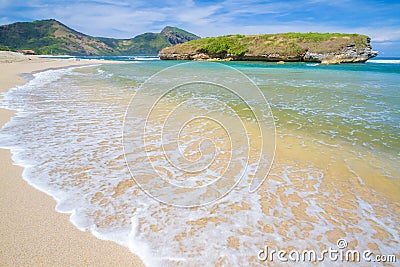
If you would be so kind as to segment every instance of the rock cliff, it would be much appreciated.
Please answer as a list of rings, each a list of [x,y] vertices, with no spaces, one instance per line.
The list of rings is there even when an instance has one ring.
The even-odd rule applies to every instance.
[[[171,45],[174,45],[182,43],[193,40],[199,39],[201,37],[196,36],[196,35],[178,28],[169,26],[167,26],[161,31],[161,35],[163,35],[168,41]]]

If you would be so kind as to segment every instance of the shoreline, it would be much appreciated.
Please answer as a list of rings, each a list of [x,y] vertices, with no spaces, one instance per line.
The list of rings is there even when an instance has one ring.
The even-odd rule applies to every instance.
[[[126,248],[111,241],[105,241],[97,238],[89,232],[83,232],[76,228],[70,221],[70,214],[57,213],[55,209],[56,202],[53,198],[30,185],[22,178],[23,167],[15,165],[12,160],[11,150],[0,148],[0,186],[2,191],[0,197],[2,220],[0,231],[0,235],[2,242],[0,249],[0,265],[7,266],[114,266],[117,262],[119,266],[145,266],[139,257]],[[42,58],[35,56],[27,56],[16,53],[0,52],[0,93],[6,92],[10,89],[27,82],[21,75],[44,71],[50,69],[55,69],[96,64],[112,64],[112,61],[96,60],[86,60]],[[0,108],[0,128],[15,115],[15,111]]]
[[[16,191],[14,179],[18,182],[21,176],[20,169],[3,183],[10,186],[0,198],[7,197],[12,209],[14,204],[25,210],[11,215],[16,223],[5,221],[4,233],[9,234],[8,239],[2,238],[14,246],[11,250],[15,258],[25,257],[23,261],[3,264],[8,265],[88,265],[93,266],[136,265],[131,259],[132,255],[140,255],[145,262],[151,264],[153,260],[160,260],[155,264],[206,264],[212,262],[236,265],[260,264],[256,256],[242,257],[239,250],[249,253],[256,252],[266,244],[270,247],[291,250],[313,249],[321,251],[329,246],[335,248],[339,237],[345,239],[351,249],[370,250],[374,253],[394,253],[399,235],[396,224],[399,220],[399,183],[387,177],[398,177],[398,171],[386,150],[372,149],[356,142],[351,144],[339,133],[337,139],[316,130],[326,128],[306,128],[310,120],[302,120],[301,116],[294,117],[300,124],[278,123],[275,160],[268,176],[257,195],[250,195],[244,190],[232,190],[231,196],[215,204],[211,210],[205,209],[184,210],[164,207],[150,201],[141,191],[132,190],[132,181],[128,175],[120,175],[118,167],[126,165],[119,144],[120,138],[109,138],[120,125],[123,119],[122,115],[130,97],[129,82],[123,81],[115,87],[108,74],[117,74],[126,66],[116,66],[112,68],[101,68],[104,72],[98,72],[96,67],[75,71],[85,76],[81,78],[62,79],[53,86],[29,87],[33,91],[21,89],[11,93],[10,103],[28,103],[27,108],[19,104],[8,106],[17,110],[27,110],[31,107],[35,108],[36,100],[49,99],[51,104],[36,108],[41,111],[37,116],[21,118],[14,129],[8,128],[4,144],[26,146],[31,154],[20,158],[16,152],[13,160],[22,159],[37,159],[37,165],[45,169],[30,175],[26,168],[23,177],[35,187],[34,177],[51,177],[46,174],[54,171],[61,174],[58,181],[81,196],[93,196],[86,199],[96,206],[87,213],[96,223],[80,221],[86,215],[69,218],[73,225],[59,223],[64,215],[51,212],[55,202],[44,207],[49,210],[44,216],[40,203],[49,203],[48,198],[34,190],[44,202],[39,201],[21,185],[22,191]],[[129,246],[133,254],[111,257],[110,261],[97,263],[70,249],[86,249],[88,242],[83,235],[93,238],[89,233],[78,233],[76,229],[93,229],[93,235],[100,238],[109,236],[119,244]],[[50,262],[43,258],[34,263],[22,253],[14,253],[28,251],[33,255],[62,255],[68,258]],[[79,151],[84,151],[93,145],[98,154],[88,156],[62,149],[67,139]],[[99,232],[96,236],[96,230],[114,226],[114,222],[133,226],[130,231],[114,232]],[[65,231],[65,226],[76,230],[76,237],[69,233],[58,246],[48,242]],[[360,82],[364,75],[341,72],[340,80],[353,88],[347,79]],[[288,89],[276,103],[292,104],[300,98],[291,98],[292,91]],[[75,122],[97,121],[98,117],[108,126],[99,128],[90,124],[75,128]],[[327,82],[336,81],[330,77],[324,81],[324,71],[315,72],[320,79],[315,87],[319,92]],[[98,171],[93,172],[89,164],[81,164],[81,158],[94,160]],[[4,178],[12,172],[7,169],[13,164],[8,153],[8,163],[4,160]],[[304,91],[306,97],[314,95],[325,98],[323,90],[319,95],[312,85],[310,91]],[[112,253],[91,249],[95,259]],[[51,82],[51,71],[47,81],[47,73],[39,74],[38,81]],[[38,187],[58,200],[58,195],[37,183]],[[289,121],[291,117],[285,117],[286,111],[275,114],[283,121]],[[73,112],[60,112],[64,106],[57,105],[57,100],[64,100],[66,109]],[[45,138],[32,146],[28,143],[38,136]],[[234,257],[227,259],[218,249],[228,251]],[[32,250],[38,243],[47,245],[38,252]],[[196,255],[186,253],[187,246],[200,252]],[[146,242],[155,252],[152,257],[146,250]],[[74,208],[87,207],[83,204],[59,210],[69,211]],[[162,107],[157,115],[168,114],[168,108]],[[24,240],[27,231],[31,240],[29,248]],[[280,72],[275,78],[285,80],[286,72]],[[143,67],[138,70],[155,71],[155,66]],[[14,235],[24,233],[18,242],[13,241]],[[54,166],[45,167],[49,159],[53,159]],[[33,228],[47,223],[42,231]],[[78,203],[80,197],[71,199],[70,203]],[[71,255],[77,256],[73,263],[69,263]],[[257,78],[264,73],[251,72]],[[135,168],[141,169],[141,162],[137,161]],[[48,216],[58,216],[59,219],[49,220]],[[300,85],[307,85],[307,75]],[[228,123],[231,117],[223,117],[223,121]],[[137,198],[137,202],[131,202],[129,197]],[[110,183],[108,177],[118,178]],[[258,159],[250,157],[250,164]],[[76,89],[68,90],[69,83]],[[15,143],[7,137],[16,137]],[[75,106],[81,99],[84,104]],[[31,75],[21,75],[29,80]],[[343,88],[341,83],[333,88]],[[105,245],[107,251],[113,244]],[[101,143],[101,151],[95,148]],[[121,254],[121,247],[115,249]],[[352,130],[360,129],[351,125]],[[53,248],[61,248],[61,253]],[[14,113],[8,110],[9,117]]]

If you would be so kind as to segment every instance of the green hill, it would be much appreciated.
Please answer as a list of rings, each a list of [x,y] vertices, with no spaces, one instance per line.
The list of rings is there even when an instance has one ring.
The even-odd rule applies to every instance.
[[[253,60],[276,61],[313,61],[320,62],[325,61],[350,62],[363,62],[372,57],[378,54],[371,50],[370,39],[368,36],[356,34],[330,33],[282,33],[280,34],[244,35],[232,35],[204,38],[164,48],[159,54],[160,59],[173,59],[234,60]]]
[[[40,20],[32,22],[19,22],[7,25],[0,26],[0,48],[4,50],[21,50],[28,49],[33,50],[38,54],[57,54],[80,55],[157,55],[162,48],[200,38],[195,35],[180,29],[168,26],[163,29],[160,33],[145,33],[130,39],[120,39],[97,37],[93,37],[76,31],[53,19],[49,20]]]

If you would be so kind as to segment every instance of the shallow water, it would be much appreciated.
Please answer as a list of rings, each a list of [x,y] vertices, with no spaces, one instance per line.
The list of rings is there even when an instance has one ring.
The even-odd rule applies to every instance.
[[[140,149],[143,145],[131,146],[126,159],[122,139],[125,112],[133,95],[140,97],[144,106],[154,98],[138,89],[149,77],[178,62],[143,61],[130,64],[97,66],[48,71],[35,74],[33,79],[25,85],[10,90],[0,102],[0,106],[18,111],[17,115],[0,131],[0,146],[12,149],[14,161],[25,167],[23,176],[29,183],[53,196],[58,202],[57,211],[72,213],[71,220],[80,229],[90,230],[97,236],[115,241],[138,253],[147,265],[177,265],[188,266],[221,265],[226,266],[267,265],[257,259],[257,252],[266,245],[275,249],[293,250],[337,248],[336,241],[340,238],[346,239],[350,249],[371,250],[377,254],[396,254],[399,246],[400,187],[398,162],[400,158],[400,98],[398,92],[400,81],[400,66],[394,62],[330,66],[296,63],[282,65],[255,62],[225,63],[243,72],[258,85],[271,106],[276,127],[276,155],[270,174],[259,190],[249,194],[248,185],[258,158],[254,157],[258,142],[251,142],[249,151],[239,137],[232,145],[229,138],[235,138],[237,126],[233,121],[235,111],[244,123],[248,133],[256,135],[257,123],[251,120],[243,103],[222,91],[216,95],[212,88],[195,87],[188,91],[176,91],[152,113],[154,122],[162,121],[176,105],[184,100],[209,96],[228,104],[222,108],[214,102],[190,102],[170,123],[178,128],[187,114],[218,110],[220,118],[227,126],[229,135],[216,124],[201,119],[188,124],[176,144],[182,154],[194,161],[211,154],[216,165],[194,181],[167,166],[161,150],[157,150],[158,123],[150,125],[147,152]],[[148,156],[159,174],[171,182],[193,186],[206,184],[225,171],[232,159],[236,160],[236,169],[241,171],[247,155],[250,163],[243,180],[230,193],[208,206],[183,208],[162,204],[144,193],[132,178],[125,161],[129,162],[131,171],[146,178],[149,184],[158,177],[148,176],[148,169],[144,162]],[[200,147],[203,139],[213,140],[214,150],[207,154],[207,147]],[[144,123],[143,117],[138,114],[130,116],[130,123],[140,125]],[[216,81],[226,79],[219,71],[211,70]],[[130,142],[135,145],[137,134],[132,132]],[[175,152],[173,138],[168,147]],[[327,261],[323,265],[342,264]]]

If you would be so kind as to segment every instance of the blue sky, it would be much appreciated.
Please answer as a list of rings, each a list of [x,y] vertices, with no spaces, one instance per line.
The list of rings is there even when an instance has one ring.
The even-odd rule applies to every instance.
[[[287,32],[342,32],[367,34],[371,37],[374,50],[378,50],[381,56],[400,56],[400,1],[320,0],[293,1],[227,0],[218,1],[202,0],[167,0],[163,1],[145,0],[132,1],[126,0],[94,0],[90,1],[72,0],[0,0],[0,24],[7,24],[19,21],[30,21],[38,19],[54,18],[79,31],[90,35],[120,38],[129,38],[144,32],[158,32],[166,25],[180,27],[203,37],[238,33],[247,34]]]

